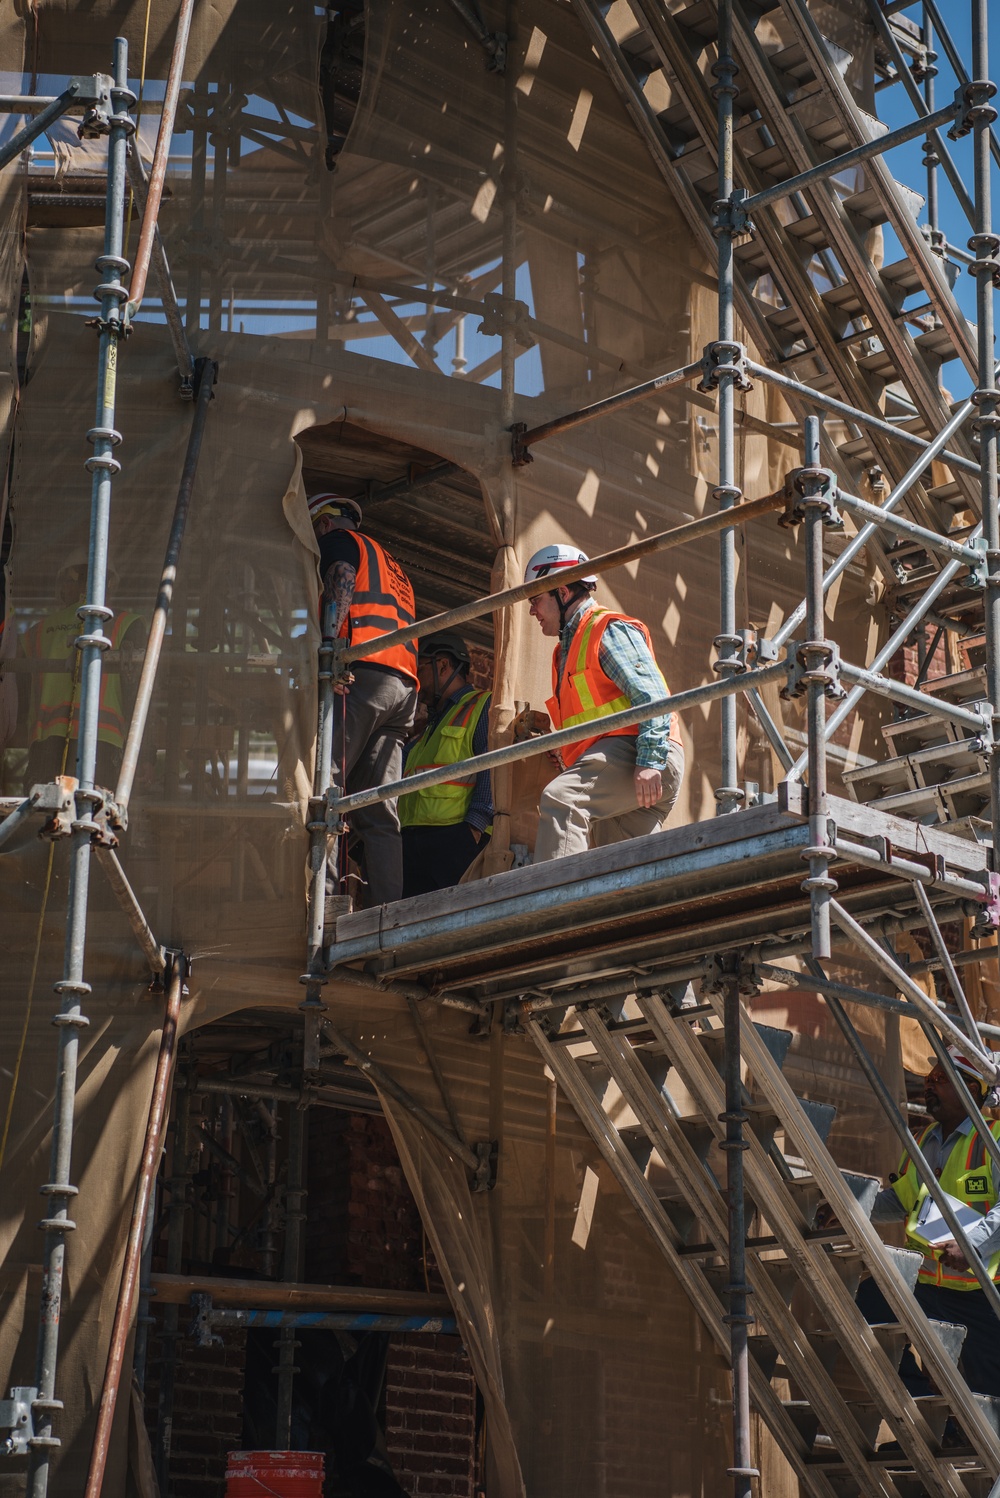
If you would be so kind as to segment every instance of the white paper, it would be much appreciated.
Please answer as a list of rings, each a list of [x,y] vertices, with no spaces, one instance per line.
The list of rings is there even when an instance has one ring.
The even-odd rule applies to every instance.
[[[952,1239],[954,1235],[951,1229],[945,1221],[932,1197],[928,1195],[924,1200],[917,1218],[916,1234],[932,1248]],[[982,1213],[975,1208],[946,1193],[946,1199],[962,1228],[967,1229],[982,1220]]]

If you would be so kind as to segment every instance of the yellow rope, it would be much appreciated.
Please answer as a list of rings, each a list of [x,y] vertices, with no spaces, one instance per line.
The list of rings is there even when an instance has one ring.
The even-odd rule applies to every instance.
[[[142,116],[143,97],[146,74],[148,43],[152,0],[147,0],[145,15],[139,90],[135,121],[134,149],[138,152],[140,148],[139,132]],[[134,202],[134,191],[130,185],[124,242],[125,246],[124,253],[127,258],[132,223]]]
[[[55,843],[50,839],[45,880],[24,1019],[0,1143],[0,1169],[4,1161],[20,1073],[27,1041],[46,913],[54,862]],[[59,774],[65,775],[80,676],[81,654],[77,649],[74,661],[71,695]]]

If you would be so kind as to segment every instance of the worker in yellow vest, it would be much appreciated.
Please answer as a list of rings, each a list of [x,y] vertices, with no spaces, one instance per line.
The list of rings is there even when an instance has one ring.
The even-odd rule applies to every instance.
[[[28,751],[24,785],[26,795],[33,785],[48,782],[61,773],[75,775],[80,704],[79,653],[74,643],[84,629],[77,609],[85,599],[88,559],[85,549],[69,554],[57,572],[57,593],[61,606],[32,626],[21,638],[19,654],[29,662],[49,662],[48,668],[31,671],[24,690],[19,691],[21,737],[27,737]],[[126,732],[141,669],[140,655],[145,646],[146,630],[141,616],[125,611],[105,623],[104,630],[113,651],[125,653],[129,658],[118,662],[105,659],[100,694],[96,780],[99,786],[113,790],[118,778]],[[117,582],[116,573],[109,567],[108,584],[112,590]]]
[[[922,1230],[928,1192],[906,1152],[890,1185],[877,1196],[871,1219],[877,1223],[906,1221],[906,1246],[922,1253],[923,1259],[914,1296],[929,1318],[966,1327],[960,1366],[972,1391],[1000,1398],[1000,1325],[958,1243],[929,1230],[931,1242]],[[965,1234],[993,1280],[1000,1278],[1000,1173],[986,1152],[986,1146],[967,1115],[959,1093],[943,1067],[932,1057],[933,1064],[925,1082],[925,1107],[933,1121],[916,1139],[945,1192],[978,1215]],[[870,1324],[895,1321],[895,1317],[873,1281],[868,1279],[858,1290],[858,1303]],[[988,1088],[973,1065],[958,1050],[950,1048],[948,1055],[981,1106]],[[912,1393],[930,1392],[929,1383],[908,1352],[900,1371]],[[994,1137],[1000,1140],[1000,1121],[989,1124]]]
[[[592,596],[598,580],[594,574],[568,586],[557,584],[560,571],[587,562],[587,556],[577,548],[554,543],[537,551],[527,564],[525,582],[551,576],[554,588],[533,598],[529,609],[545,636],[556,639],[552,664],[553,694],[547,704],[554,729],[593,723],[594,734],[561,750],[562,773],[549,783],[539,801],[540,818],[533,861],[538,863],[659,830],[678,796],[684,769],[684,753],[677,715],[668,713],[630,728],[601,733],[601,720],[614,713],[667,697],[668,689],[654,657],[649,630],[640,620],[597,606]]]
[[[403,842],[403,898],[455,885],[489,839],[493,814],[491,775],[487,770],[479,774],[465,773],[434,787],[401,796],[398,802]],[[422,735],[408,748],[404,776],[434,767],[453,764],[487,751],[490,692],[472,686],[467,678],[472,662],[463,637],[453,632],[441,632],[421,639],[417,666],[422,700],[428,707],[428,723]]]

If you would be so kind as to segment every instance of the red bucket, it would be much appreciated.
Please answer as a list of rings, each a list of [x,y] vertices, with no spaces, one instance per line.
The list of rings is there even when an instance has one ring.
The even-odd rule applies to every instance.
[[[225,1498],[322,1498],[324,1473],[324,1453],[289,1451],[237,1451],[228,1453]]]

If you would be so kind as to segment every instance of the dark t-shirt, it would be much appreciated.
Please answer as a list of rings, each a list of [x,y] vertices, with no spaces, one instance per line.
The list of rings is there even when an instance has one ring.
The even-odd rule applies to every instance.
[[[344,529],[334,529],[317,538],[320,550],[320,572],[324,580],[328,570],[338,561],[348,562],[356,571],[360,568],[361,552],[357,538],[351,531]]]

